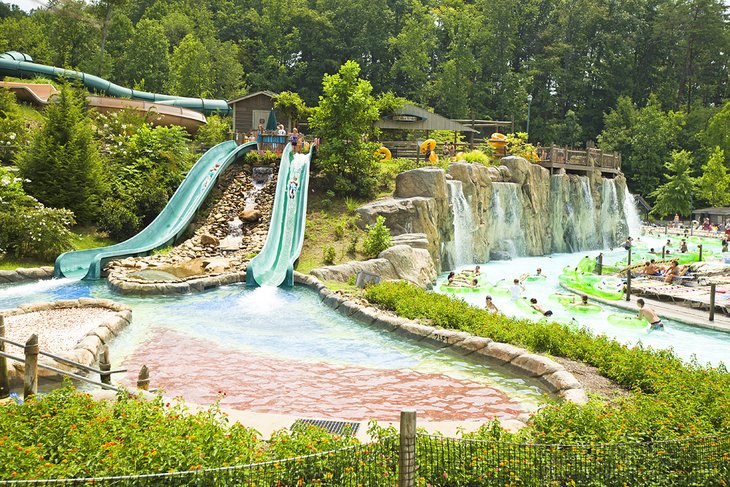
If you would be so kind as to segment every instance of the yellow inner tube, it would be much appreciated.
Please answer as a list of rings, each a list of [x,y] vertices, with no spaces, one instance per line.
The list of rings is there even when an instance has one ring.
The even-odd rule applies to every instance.
[[[420,150],[422,154],[427,154],[430,152],[434,151],[437,145],[437,142],[433,139],[426,139],[420,146]]]
[[[438,163],[439,159],[439,158],[436,152],[435,151],[431,151],[429,156],[428,158],[430,162],[434,164]]]
[[[374,152],[374,155],[381,160],[390,160],[392,157],[391,151],[387,148],[383,146],[382,146]]]

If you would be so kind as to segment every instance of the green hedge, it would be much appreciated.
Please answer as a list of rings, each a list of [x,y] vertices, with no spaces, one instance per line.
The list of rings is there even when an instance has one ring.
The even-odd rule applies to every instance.
[[[629,395],[606,402],[603,398],[595,398],[584,407],[562,402],[544,407],[534,415],[534,423],[510,440],[547,443],[594,442],[625,442],[650,441],[704,435],[727,434],[730,430],[730,376],[724,366],[713,367],[701,365],[695,361],[686,364],[670,350],[656,350],[640,345],[629,347],[603,335],[596,335],[585,329],[573,330],[559,323],[535,322],[489,313],[469,305],[463,301],[420,289],[410,284],[389,282],[367,288],[366,295],[368,300],[409,319],[425,319],[440,327],[461,330],[498,341],[514,344],[533,351],[582,361],[597,367],[600,373],[631,390]],[[475,437],[492,437],[491,430],[483,429]]]

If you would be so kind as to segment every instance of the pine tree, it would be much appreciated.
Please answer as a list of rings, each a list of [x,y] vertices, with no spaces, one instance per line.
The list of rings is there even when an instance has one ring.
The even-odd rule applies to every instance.
[[[61,89],[59,95],[46,106],[44,127],[35,135],[30,146],[18,156],[18,164],[24,177],[29,180],[25,186],[27,191],[45,205],[72,210],[80,223],[90,223],[94,217],[103,188],[100,157],[92,135],[91,123],[86,113],[84,93],[65,84]]]

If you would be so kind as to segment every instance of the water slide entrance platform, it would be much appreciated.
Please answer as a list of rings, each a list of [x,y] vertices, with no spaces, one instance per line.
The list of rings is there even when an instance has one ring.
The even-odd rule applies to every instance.
[[[309,154],[293,153],[291,144],[287,144],[282,154],[277,183],[273,210],[268,234],[263,248],[259,254],[250,261],[247,268],[247,286],[293,286],[293,267],[300,254],[303,245],[306,217],[310,162],[316,146],[311,146]],[[295,188],[291,185],[295,179],[297,183]]]
[[[234,141],[226,141],[211,148],[196,162],[162,211],[153,222],[136,235],[126,241],[110,246],[64,253],[57,258],[54,268],[54,277],[62,277],[92,279],[100,279],[105,264],[112,260],[133,256],[144,256],[156,249],[172,244],[182,236],[198,210],[212,190],[218,177],[232,164],[244,154],[257,148],[257,144],[253,142],[238,146]]]

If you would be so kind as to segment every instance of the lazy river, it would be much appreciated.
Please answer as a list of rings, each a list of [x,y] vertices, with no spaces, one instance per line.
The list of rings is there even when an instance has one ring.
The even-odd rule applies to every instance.
[[[422,418],[430,420],[463,420],[513,417],[536,408],[543,400],[543,392],[536,384],[450,351],[418,343],[401,335],[366,326],[342,316],[322,304],[317,294],[305,288],[247,288],[243,285],[233,285],[185,296],[134,297],[114,294],[102,283],[61,279],[27,284],[0,286],[0,309],[15,307],[24,303],[84,297],[109,298],[129,305],[133,311],[133,322],[110,345],[113,368],[122,367],[130,370],[121,382],[130,387],[134,386],[136,375],[142,365],[149,366],[153,387],[161,388],[167,396],[181,396],[191,403],[209,404],[220,398],[223,407],[259,412],[297,415],[301,417],[360,420],[397,420],[400,410],[414,407]]]
[[[721,363],[730,364],[730,334],[688,325],[669,319],[663,320],[666,326],[665,331],[649,331],[647,326],[628,326],[609,322],[609,315],[616,314],[628,315],[635,314],[612,306],[600,304],[601,310],[595,313],[574,312],[553,299],[556,293],[567,293],[560,285],[558,278],[565,267],[575,267],[583,256],[594,258],[600,251],[585,251],[583,252],[535,257],[524,257],[506,261],[494,261],[480,265],[482,274],[480,283],[486,281],[493,284],[499,281],[506,286],[512,284],[513,279],[527,274],[533,275],[539,267],[547,278],[530,281],[525,279],[523,297],[538,299],[539,303],[554,312],[552,320],[584,326],[596,333],[613,337],[620,342],[630,345],[640,344],[659,349],[672,349],[683,359],[688,361],[696,358],[699,363],[717,365]],[[511,300],[510,296],[499,295],[487,289],[479,289],[473,292],[445,292],[442,287],[446,279],[446,273],[439,277],[436,289],[447,294],[461,298],[475,306],[484,307],[485,296],[492,295],[495,304],[501,313],[521,318],[538,319],[543,317],[532,314],[529,307]],[[603,251],[605,263],[618,262],[625,258],[627,253],[623,248]],[[644,237],[645,245],[660,248],[665,239]],[[460,269],[473,269],[474,265],[460,267]]]

